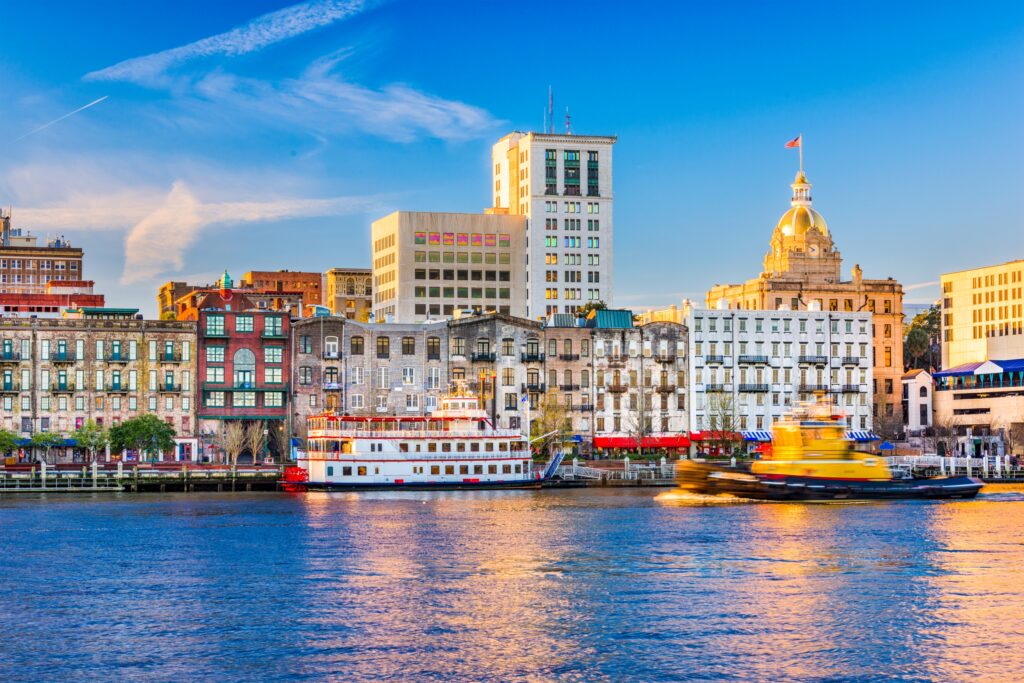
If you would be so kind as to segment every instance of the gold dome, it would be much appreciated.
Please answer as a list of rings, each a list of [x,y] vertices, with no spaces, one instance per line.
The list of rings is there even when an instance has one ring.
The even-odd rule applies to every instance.
[[[812,227],[817,229],[825,236],[829,235],[827,225],[822,215],[808,206],[795,206],[783,214],[777,225],[776,230],[780,231],[784,236],[800,236],[806,234]]]

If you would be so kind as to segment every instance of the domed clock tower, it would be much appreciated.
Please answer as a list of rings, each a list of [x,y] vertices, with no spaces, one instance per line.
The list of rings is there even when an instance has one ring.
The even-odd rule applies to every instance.
[[[790,208],[780,219],[774,229],[769,250],[764,259],[764,274],[770,277],[795,277],[805,282],[834,283],[840,280],[841,256],[835,249],[826,223],[822,215],[812,208],[811,186],[804,173],[800,170],[791,186],[793,191]]]

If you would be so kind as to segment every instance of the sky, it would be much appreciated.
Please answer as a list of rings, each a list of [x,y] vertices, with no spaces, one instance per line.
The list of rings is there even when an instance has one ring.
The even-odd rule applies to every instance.
[[[844,260],[844,276],[859,262],[868,278],[896,277],[911,304],[935,300],[939,274],[1024,257],[1024,2],[787,3],[761,2],[443,2],[439,0],[312,0],[305,2],[36,2],[7,1],[0,10],[5,36],[0,68],[5,103],[1,110],[0,205],[13,207],[13,224],[43,237],[62,234],[86,251],[85,273],[112,306],[134,306],[155,317],[157,286],[168,280],[211,282],[226,269],[236,277],[249,270],[320,270],[370,264],[369,224],[394,210],[480,212],[490,201],[490,144],[511,130],[540,130],[550,85],[560,132],[568,106],[574,132],[618,135],[614,153],[614,305],[640,310],[698,298],[712,285],[757,276],[774,226],[787,207],[798,155],[783,143],[802,133],[815,207],[824,215]]]

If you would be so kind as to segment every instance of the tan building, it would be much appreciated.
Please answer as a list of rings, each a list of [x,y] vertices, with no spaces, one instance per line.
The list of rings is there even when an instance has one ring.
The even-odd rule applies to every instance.
[[[139,320],[134,309],[80,309],[72,319],[0,319],[0,425],[26,439],[39,430],[70,437],[89,418],[107,427],[144,414],[155,414],[173,427],[177,433],[175,453],[164,454],[164,459],[191,460],[198,454],[194,417],[196,325],[188,322]],[[75,449],[67,448],[58,455],[62,459],[73,459]]]
[[[367,322],[373,306],[372,270],[368,268],[334,268],[327,271],[324,275],[325,290],[324,303],[329,309],[332,315],[343,316],[347,319],[362,322]]]
[[[11,214],[0,210],[0,294],[44,294],[50,281],[79,281],[83,279],[83,249],[72,247],[64,237],[48,239],[45,246],[40,246],[37,237],[11,226]]]
[[[778,309],[853,312],[870,311],[873,315],[873,357],[874,407],[876,416],[895,421],[900,414],[901,396],[903,320],[902,304],[903,292],[901,284],[891,278],[880,280],[865,279],[859,265],[855,265],[850,280],[843,280],[841,273],[842,261],[823,216],[812,207],[811,185],[801,170],[791,186],[793,191],[791,207],[780,219],[773,232],[769,250],[765,256],[761,275],[742,284],[717,285],[707,292],[706,306],[717,309],[721,301],[730,308],[765,310]]]
[[[489,311],[521,317],[526,314],[526,220],[523,216],[456,213],[410,212],[400,211],[373,222],[372,233],[374,319],[378,322],[416,322],[452,316],[456,310]]]
[[[964,364],[993,360],[1024,358],[1024,259],[1010,262],[941,275],[942,301],[942,367],[947,370]]]
[[[158,307],[158,316],[163,317],[167,314],[177,314],[176,302],[183,297],[188,295],[197,290],[202,289],[200,285],[191,285],[184,282],[173,281],[169,281],[160,286],[157,297]]]
[[[244,274],[239,284],[241,288],[253,289],[257,292],[269,294],[278,293],[301,293],[304,306],[322,305],[321,289],[323,276],[318,272],[307,272],[284,270],[276,271],[250,271]]]

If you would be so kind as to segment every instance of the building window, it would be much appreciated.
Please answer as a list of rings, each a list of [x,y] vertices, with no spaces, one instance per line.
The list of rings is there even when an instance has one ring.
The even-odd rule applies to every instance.
[[[233,378],[235,386],[244,388],[253,387],[255,383],[256,360],[255,355],[250,349],[242,348],[236,351],[233,357],[233,368],[234,376]]]
[[[223,363],[225,359],[225,347],[215,346],[208,346],[206,349],[206,359],[208,363]]]
[[[266,316],[264,319],[264,334],[267,336],[279,337],[283,335],[283,326],[282,317],[274,315],[275,316]]]
[[[376,343],[376,357],[379,359],[385,359],[389,358],[390,352],[390,342],[389,337],[382,336],[377,338]]]
[[[308,335],[302,335],[300,338],[299,352],[307,354],[312,353],[312,346],[311,337]]]
[[[232,405],[235,407],[256,407],[256,393],[249,391],[238,391],[233,393],[233,398]]]
[[[282,368],[278,367],[264,367],[264,382],[269,383],[282,383]]]
[[[353,336],[350,340],[350,355],[364,355],[364,340],[362,336]]]
[[[253,316],[249,315],[237,315],[235,322],[235,331],[238,333],[249,333],[254,331],[254,325]]]
[[[279,346],[273,346],[271,347],[265,347],[264,352],[265,362],[270,363],[276,363],[278,364],[282,362],[283,354],[283,348]]]
[[[440,337],[427,337],[427,360],[440,360]]]
[[[402,355],[415,355],[415,337],[402,337]]]
[[[206,319],[206,334],[209,335],[223,336],[225,328],[224,325],[224,315],[209,315]],[[102,354],[100,354],[98,358],[102,358]]]
[[[225,404],[225,392],[208,392],[206,399],[206,407],[223,407]]]

